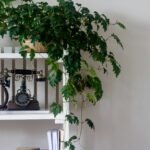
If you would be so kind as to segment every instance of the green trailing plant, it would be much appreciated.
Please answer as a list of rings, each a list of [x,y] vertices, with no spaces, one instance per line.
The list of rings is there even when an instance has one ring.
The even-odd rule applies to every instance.
[[[125,26],[121,22],[111,23],[109,18],[104,14],[100,14],[96,11],[91,13],[89,9],[81,5],[70,0],[57,0],[57,4],[52,6],[45,2],[38,2],[36,3],[31,0],[22,0],[21,4],[15,7],[10,3],[14,0],[1,0],[0,5],[0,34],[2,37],[6,34],[9,34],[10,38],[14,40],[19,40],[21,47],[20,52],[23,57],[26,57],[26,48],[29,47],[22,44],[25,40],[30,39],[33,44],[38,41],[46,48],[48,57],[47,62],[50,67],[48,76],[49,84],[54,87],[62,80],[62,74],[63,72],[60,68],[57,61],[62,58],[66,73],[69,77],[68,82],[62,87],[61,91],[62,95],[67,102],[77,104],[79,101],[81,108],[81,117],[77,116],[73,113],[67,114],[66,119],[70,124],[74,124],[80,126],[81,130],[79,135],[75,135],[71,137],[68,141],[64,141],[65,147],[69,147],[70,150],[74,150],[75,148],[74,142],[79,141],[82,132],[82,128],[83,124],[87,124],[91,129],[95,129],[94,124],[91,119],[83,117],[83,113],[84,103],[90,103],[95,106],[102,97],[103,93],[102,83],[100,78],[97,74],[96,68],[90,67],[88,60],[83,57],[84,54],[88,54],[90,59],[92,59],[95,63],[99,65],[98,71],[102,71],[105,75],[108,72],[107,67],[108,63],[112,65],[112,69],[116,77],[119,75],[121,70],[120,65],[117,61],[112,51],[108,49],[108,44],[110,37],[123,49],[123,45],[120,40],[116,33],[111,33],[107,38],[105,34],[108,30],[110,26],[116,26],[125,29]],[[55,116],[62,111],[62,107],[60,104],[54,103],[49,107]],[[34,59],[35,52],[32,48],[30,52],[31,59]],[[79,95],[79,99],[75,100],[77,95]]]

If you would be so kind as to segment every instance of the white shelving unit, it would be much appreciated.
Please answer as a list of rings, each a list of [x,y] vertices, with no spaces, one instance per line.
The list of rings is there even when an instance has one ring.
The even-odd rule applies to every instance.
[[[55,118],[53,114],[47,110],[25,111],[5,111],[1,110],[0,113],[0,120],[52,120],[57,124],[61,124],[63,125],[64,133],[64,140],[68,140],[69,136],[69,123],[65,121],[65,115],[69,113],[69,104],[65,102],[63,104],[63,112],[60,114]],[[0,53],[0,59],[4,59],[6,62],[9,59],[22,59],[21,55],[18,53],[12,53],[8,51],[10,51],[10,47],[9,50],[4,50],[8,53]],[[45,59],[47,58],[47,54],[45,53],[36,53],[35,56],[36,59]],[[68,79],[68,76],[64,74],[63,75],[63,85],[65,85]],[[62,63],[62,60],[59,60],[58,63]],[[27,58],[30,58],[28,53]]]

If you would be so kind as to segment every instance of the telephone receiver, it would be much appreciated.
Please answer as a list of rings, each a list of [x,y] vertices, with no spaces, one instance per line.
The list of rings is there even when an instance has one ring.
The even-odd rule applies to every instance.
[[[40,71],[25,69],[15,69],[11,70],[7,70],[7,73],[11,73],[17,75],[24,75],[22,76],[31,75],[36,75],[34,74],[38,75],[36,77],[36,81],[46,81],[46,77],[44,77],[43,72],[41,69]]]

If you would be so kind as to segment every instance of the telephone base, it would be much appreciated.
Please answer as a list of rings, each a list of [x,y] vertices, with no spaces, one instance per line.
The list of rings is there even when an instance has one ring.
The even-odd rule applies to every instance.
[[[40,110],[39,103],[37,100],[31,100],[30,102],[27,106],[23,107],[18,105],[13,101],[12,100],[8,102],[7,106],[7,110]]]

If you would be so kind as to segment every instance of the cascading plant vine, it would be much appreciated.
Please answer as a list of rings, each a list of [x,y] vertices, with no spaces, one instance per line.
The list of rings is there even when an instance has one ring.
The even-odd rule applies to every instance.
[[[16,0],[0,0],[0,34],[3,38],[3,36],[8,33],[11,39],[18,40],[22,46],[20,50],[21,55],[24,57],[26,56],[26,48],[29,47],[22,44],[25,40],[30,39],[32,43],[39,42],[46,48],[48,57],[47,62],[49,66],[49,72],[48,76],[49,84],[54,87],[62,80],[62,71],[57,63],[59,59],[62,59],[66,72],[69,77],[67,84],[62,87],[61,92],[66,101],[70,103],[81,103],[81,117],[77,116],[73,113],[67,114],[66,119],[70,124],[74,124],[81,127],[79,135],[75,135],[71,137],[68,141],[64,141],[65,147],[69,147],[70,150],[74,150],[75,148],[74,142],[79,141],[82,131],[82,125],[86,123],[91,129],[95,129],[94,124],[91,119],[83,117],[82,113],[84,104],[88,102],[95,106],[102,97],[103,95],[102,83],[100,78],[97,74],[96,68],[92,68],[87,60],[83,56],[86,52],[94,62],[99,65],[104,74],[108,72],[107,67],[109,63],[112,65],[112,69],[117,78],[120,72],[120,65],[117,61],[112,51],[108,49],[108,42],[110,38],[113,38],[115,42],[123,48],[123,44],[121,42],[119,38],[115,33],[111,33],[107,38],[105,34],[108,30],[110,26],[117,26],[125,30],[125,26],[121,22],[111,23],[109,18],[107,18],[105,14],[100,14],[96,11],[91,13],[89,9],[77,3],[76,4],[71,0],[57,0],[57,4],[52,6],[45,2],[35,2],[31,0],[22,0],[21,4],[13,8],[12,2]],[[56,103],[52,103],[50,107],[55,116],[62,111],[62,106]],[[31,48],[30,53],[31,59],[33,59],[35,55],[35,51]],[[76,95],[79,95],[80,99],[76,101]],[[65,55],[63,54],[65,49]]]

